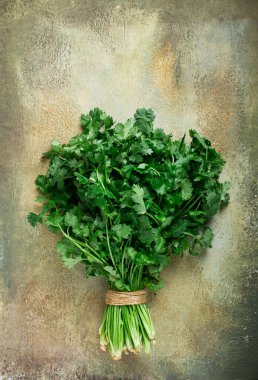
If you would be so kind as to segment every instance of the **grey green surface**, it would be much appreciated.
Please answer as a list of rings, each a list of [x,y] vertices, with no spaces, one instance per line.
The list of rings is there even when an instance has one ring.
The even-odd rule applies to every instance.
[[[258,1],[83,1],[76,0],[4,1],[0,3],[0,37],[1,71],[0,75],[1,167],[0,337],[0,379],[48,379],[227,380],[254,380],[258,378],[257,319],[257,223],[255,207],[257,203],[258,83]],[[47,168],[39,159],[54,137],[64,142],[79,130],[79,115],[97,105],[119,120],[126,120],[138,107],[152,107],[157,114],[156,123],[179,138],[189,128],[195,128],[210,139],[227,160],[222,178],[232,181],[231,204],[212,220],[215,235],[213,247],[199,258],[174,258],[163,276],[166,286],[150,299],[150,307],[157,331],[157,343],[152,353],[125,357],[122,361],[112,362],[109,356],[98,349],[98,330],[104,307],[105,281],[98,278],[85,280],[82,268],[69,271],[62,266],[54,249],[55,239],[45,228],[32,229],[26,221],[26,214],[36,206],[34,178]]]

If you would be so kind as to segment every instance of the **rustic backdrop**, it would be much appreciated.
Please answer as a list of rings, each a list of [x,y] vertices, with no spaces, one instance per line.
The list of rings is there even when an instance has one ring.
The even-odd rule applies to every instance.
[[[157,1],[90,0],[0,0],[0,45],[1,63],[0,82],[1,158],[0,162],[1,174],[0,329],[0,379],[38,379],[219,380],[258,380],[257,317],[257,254],[255,250],[255,214],[257,176],[258,108],[258,2],[234,0]],[[125,357],[120,362],[112,362],[109,355],[99,351],[98,332],[104,306],[105,280],[100,278],[85,279],[82,267],[69,271],[63,267],[54,249],[55,239],[45,228],[32,229],[26,221],[27,212],[36,210],[34,177],[47,169],[40,158],[54,137],[64,143],[79,130],[79,115],[98,105],[119,120],[126,120],[139,107],[152,107],[156,114],[156,125],[179,137],[190,128],[195,128],[211,140],[227,161],[222,178],[232,181],[231,204],[212,220],[215,235],[213,247],[199,258],[186,257],[173,259],[170,266],[164,273],[165,288],[151,298],[150,307],[157,330],[157,343],[152,353]]]

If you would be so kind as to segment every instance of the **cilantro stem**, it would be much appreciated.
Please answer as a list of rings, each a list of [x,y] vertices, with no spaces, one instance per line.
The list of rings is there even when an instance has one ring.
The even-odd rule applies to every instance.
[[[121,274],[123,282],[124,282],[124,266],[125,254],[125,250],[129,243],[130,245],[132,237],[132,235],[126,242],[126,244],[124,245],[122,257],[121,262]]]
[[[146,211],[146,215],[150,217],[152,219],[159,225],[160,225],[159,221],[153,216],[147,212]]]
[[[124,263],[125,257],[124,253],[123,253],[121,261],[121,276],[123,282],[124,280]]]
[[[83,242],[72,237],[73,241],[76,241],[77,243],[82,245],[86,247],[90,250],[95,254],[98,256],[98,254],[88,243],[84,242]],[[61,227],[60,225],[60,229],[63,231]],[[70,236],[69,232],[68,235]]]
[[[98,180],[100,181],[101,185],[102,186],[104,191],[108,198],[111,206],[113,210],[115,209],[113,204],[108,194],[105,186],[99,174],[98,169],[97,167],[96,171]]]
[[[160,174],[157,170],[152,167],[150,167],[150,170],[153,170],[159,177],[160,175]]]
[[[102,186],[104,190],[106,195],[107,195],[106,189],[101,178],[99,174],[98,169],[96,169],[97,177]]]
[[[188,232],[184,232],[184,235],[190,236],[196,238],[196,236]]]
[[[104,153],[104,167],[105,181],[108,183],[111,181],[108,179],[106,167],[106,157]]]
[[[118,171],[120,175],[123,176],[123,174],[120,169],[119,169],[115,167],[112,168],[112,169],[117,171],[117,173]]]
[[[202,196],[202,194],[201,193],[198,197],[193,200],[194,199],[190,199],[180,211],[181,212],[176,213],[172,220],[174,222],[178,217],[181,218],[186,215],[186,214],[199,200]],[[189,205],[190,203],[190,207]]]
[[[202,196],[202,194],[200,194],[192,203],[192,205],[191,203],[189,207],[188,205],[188,207],[184,212],[184,214],[190,210],[199,200]]]
[[[104,218],[106,232],[107,238],[107,243],[110,256],[110,257],[115,269],[116,269],[118,273],[118,271],[113,255],[111,249],[109,237],[108,228],[108,222],[106,216]]]
[[[162,210],[159,206],[159,204],[158,204],[153,201],[152,200],[152,204],[159,210],[162,215],[163,215],[163,211]],[[163,196],[163,195],[161,193],[160,198],[161,200]],[[160,202],[161,201],[157,202],[160,203]]]
[[[178,151],[180,152],[183,146],[186,135],[185,133],[182,139],[181,138],[180,145]]]
[[[134,290],[136,288],[135,283],[135,277],[134,279],[135,275],[136,271],[137,271],[138,267],[136,264],[132,272],[132,286]]]
[[[142,276],[144,265],[140,265],[139,267],[138,280],[138,288],[140,288],[140,284],[142,279]]]
[[[69,240],[83,252],[85,253],[90,257],[96,262],[97,262],[102,265],[107,263],[100,258],[95,256],[91,253],[82,247],[80,243],[75,239],[73,239],[70,235],[65,233],[60,225],[59,226],[59,227],[65,237]]]
[[[131,261],[130,265],[131,263],[129,273],[129,283],[132,288],[132,278],[133,268],[133,264]]]

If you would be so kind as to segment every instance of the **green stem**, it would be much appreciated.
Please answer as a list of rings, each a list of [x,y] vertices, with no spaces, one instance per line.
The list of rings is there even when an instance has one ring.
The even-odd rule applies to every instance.
[[[113,210],[115,209],[113,204],[108,194],[105,186],[99,174],[98,169],[97,167],[96,171],[97,177],[102,186],[104,191],[108,198],[110,204]]]
[[[105,217],[104,216],[105,226],[106,231],[107,243],[109,252],[111,260],[113,264],[115,269],[117,270],[117,267],[112,253],[110,243],[109,237],[108,228],[107,218]]]
[[[187,212],[198,202],[202,195],[201,193],[191,205],[190,203],[190,206],[184,211]]]
[[[136,264],[132,272],[132,281],[131,285],[133,290],[135,290],[135,280],[134,276],[136,271],[137,271],[138,267]]]
[[[125,257],[125,250],[128,245],[130,245],[130,244],[132,237],[132,235],[126,242],[124,246],[122,255],[121,264],[121,275],[123,283],[124,281],[124,274],[125,276],[124,269],[124,262],[126,258]]]
[[[134,265],[132,261],[131,263],[129,273],[129,283],[132,289],[133,285],[133,277]]]
[[[184,235],[190,236],[196,238],[196,236],[190,233],[186,232],[184,232]]]
[[[108,178],[107,173],[106,161],[106,157],[104,153],[104,171],[106,184],[107,183],[111,182],[110,181]]]
[[[123,176],[123,174],[120,169],[116,168],[117,167],[112,167],[112,169],[117,171],[117,173],[118,171],[120,175]]]
[[[107,194],[106,189],[101,178],[99,174],[98,169],[96,169],[97,177],[103,188],[105,192],[105,194]]]
[[[79,244],[86,247],[90,250],[96,255],[98,256],[98,254],[88,243],[84,242],[83,242],[72,237],[71,237],[69,233],[66,235],[69,235],[70,239],[71,241],[71,239],[78,244]],[[60,225],[59,226],[59,227],[61,230],[64,235],[65,233]]]
[[[144,265],[140,265],[139,267],[138,278],[137,285],[138,283],[138,288],[140,288],[141,280],[142,280],[142,276]]]
[[[134,352],[134,353],[139,352],[142,347],[146,353],[150,352],[151,344],[155,339],[155,331],[148,308],[145,304],[140,305],[129,305],[119,306],[107,305],[104,313],[102,322],[99,330],[101,349],[104,350],[107,346],[114,360],[120,359],[124,350]]]
[[[75,241],[79,244],[81,244],[81,245],[86,247],[95,254],[98,255],[98,254],[88,243],[84,241],[84,242],[78,240],[74,238],[73,239],[72,237],[73,241]]]
[[[82,246],[75,241],[75,240],[65,233],[64,232],[64,236],[72,242],[77,247],[84,253],[93,259],[93,261],[94,261],[102,265],[103,265],[103,261],[99,259],[95,256],[90,253],[90,252],[83,248],[82,247]]]
[[[160,224],[156,218],[147,212],[146,211],[146,215],[150,217],[152,219],[159,225],[160,225]]]
[[[124,253],[123,253],[121,261],[121,276],[123,283],[124,281],[124,263],[125,257]]]
[[[90,257],[96,262],[102,265],[105,264],[106,264],[106,262],[99,258],[95,256],[91,253],[82,247],[77,241],[70,237],[71,236],[67,234],[62,230],[61,226],[60,228],[64,236],[69,240],[83,252]]]
[[[153,170],[159,177],[160,175],[160,174],[157,170],[152,167],[150,167],[150,170]]]
[[[177,213],[172,220],[173,222],[174,224],[174,222],[178,217],[180,218],[184,216],[199,200],[201,198],[202,194],[200,194],[197,198],[193,200],[191,198],[180,211],[180,212]],[[189,205],[190,202],[190,207]]]

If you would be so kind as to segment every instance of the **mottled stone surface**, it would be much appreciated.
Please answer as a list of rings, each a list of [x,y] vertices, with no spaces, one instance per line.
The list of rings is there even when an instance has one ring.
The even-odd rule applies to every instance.
[[[254,380],[258,378],[257,321],[257,222],[255,209],[257,205],[258,81],[258,1],[223,0],[170,1],[38,0],[0,0],[0,47],[1,61],[0,84],[1,150],[0,166],[1,170],[0,319],[0,379],[39,379],[222,380]],[[79,131],[79,115],[95,106],[100,106],[118,120],[125,120],[139,107],[152,107],[157,115],[156,124],[178,137],[192,127],[211,139],[227,161],[222,177],[232,181],[231,204],[212,220],[215,235],[213,247],[199,258],[174,258],[164,273],[165,288],[151,298],[150,306],[157,331],[157,343],[150,355],[129,356],[118,362],[112,362],[109,356],[98,349],[98,330],[104,306],[105,280],[100,278],[85,279],[82,267],[69,271],[63,267],[54,248],[55,238],[44,228],[33,229],[26,223],[26,215],[32,208],[36,211],[34,177],[46,169],[40,158],[54,137],[63,142]]]

